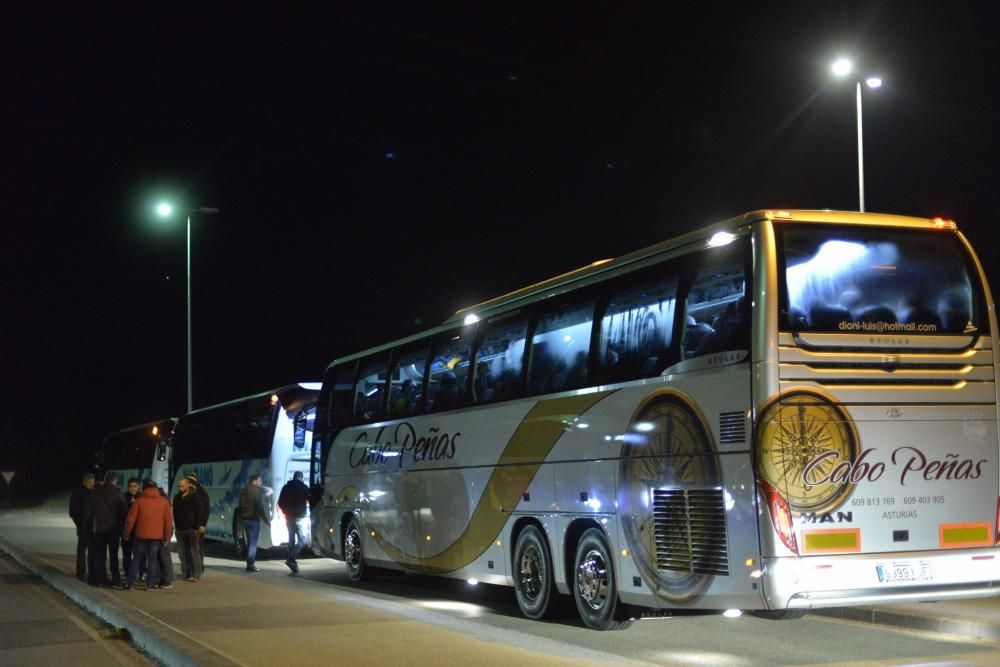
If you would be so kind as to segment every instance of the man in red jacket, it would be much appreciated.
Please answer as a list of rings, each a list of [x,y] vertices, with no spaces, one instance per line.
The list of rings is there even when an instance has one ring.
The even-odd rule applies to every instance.
[[[139,562],[145,556],[147,567],[146,591],[155,590],[158,583],[162,583],[161,588],[170,588],[171,584],[160,578],[158,556],[160,547],[168,545],[173,527],[173,519],[169,501],[160,492],[153,481],[146,478],[143,482],[143,490],[130,509],[123,534],[126,538],[135,533],[135,550],[129,569],[125,590],[132,590],[138,574]]]

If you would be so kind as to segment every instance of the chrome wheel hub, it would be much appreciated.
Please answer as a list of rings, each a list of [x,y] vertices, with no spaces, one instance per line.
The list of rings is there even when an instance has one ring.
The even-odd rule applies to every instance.
[[[583,559],[579,562],[577,570],[577,587],[581,598],[593,610],[598,610],[606,603],[608,588],[608,574],[607,565],[602,554],[596,550],[590,550]]]
[[[539,551],[533,546],[529,546],[524,551],[520,560],[519,569],[519,575],[521,584],[521,588],[525,596],[531,599],[537,598],[541,593],[546,574]]]

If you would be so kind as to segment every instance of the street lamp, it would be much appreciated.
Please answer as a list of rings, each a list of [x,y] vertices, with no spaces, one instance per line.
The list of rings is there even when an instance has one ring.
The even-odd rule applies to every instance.
[[[864,212],[864,183],[863,160],[862,115],[861,78],[856,80],[857,135],[858,161],[859,203],[859,211]],[[842,77],[850,75],[854,69],[851,62],[844,58],[839,58],[832,65],[832,70],[835,76]],[[871,76],[863,80],[869,88],[877,88],[881,86],[882,78]]]
[[[186,255],[186,282],[187,348],[187,412],[191,412],[193,408],[192,357],[191,272],[191,216],[196,213],[205,214],[217,214],[219,209],[211,207],[200,207],[186,210],[187,230]],[[160,202],[156,207],[157,214],[163,218],[169,218],[173,216],[174,206],[168,202]]]

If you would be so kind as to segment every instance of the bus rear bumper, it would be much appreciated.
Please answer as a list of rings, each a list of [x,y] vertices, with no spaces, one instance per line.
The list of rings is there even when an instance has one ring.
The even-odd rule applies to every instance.
[[[990,597],[1000,595],[1000,555],[996,548],[947,551],[906,552],[882,554],[848,554],[794,558],[765,558],[762,579],[766,607],[770,609],[807,609]]]

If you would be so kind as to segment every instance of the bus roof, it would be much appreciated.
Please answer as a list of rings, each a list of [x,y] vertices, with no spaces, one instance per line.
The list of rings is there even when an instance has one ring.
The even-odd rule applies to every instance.
[[[957,230],[954,221],[941,218],[930,219],[890,214],[824,210],[793,210],[759,209],[699,228],[684,234],[615,258],[599,260],[579,268],[459,310],[437,327],[400,339],[335,359],[327,368],[462,325],[468,316],[473,315],[478,319],[505,310],[518,303],[527,304],[547,296],[552,296],[607,272],[612,272],[663,253],[680,250],[698,244],[712,244],[713,237],[720,232],[737,235],[746,232],[752,223],[768,220],[784,223],[818,223],[921,228],[932,230]]]
[[[280,404],[288,411],[295,411],[311,401],[318,395],[322,383],[316,382],[300,382],[230,400],[225,402],[199,408],[183,415],[181,419],[190,415],[199,415],[211,411],[244,403],[250,403],[276,395]]]
[[[176,424],[178,417],[171,417],[121,429],[106,435],[104,439],[111,439],[118,436],[133,432],[147,430],[151,431],[152,427],[167,424]]]

